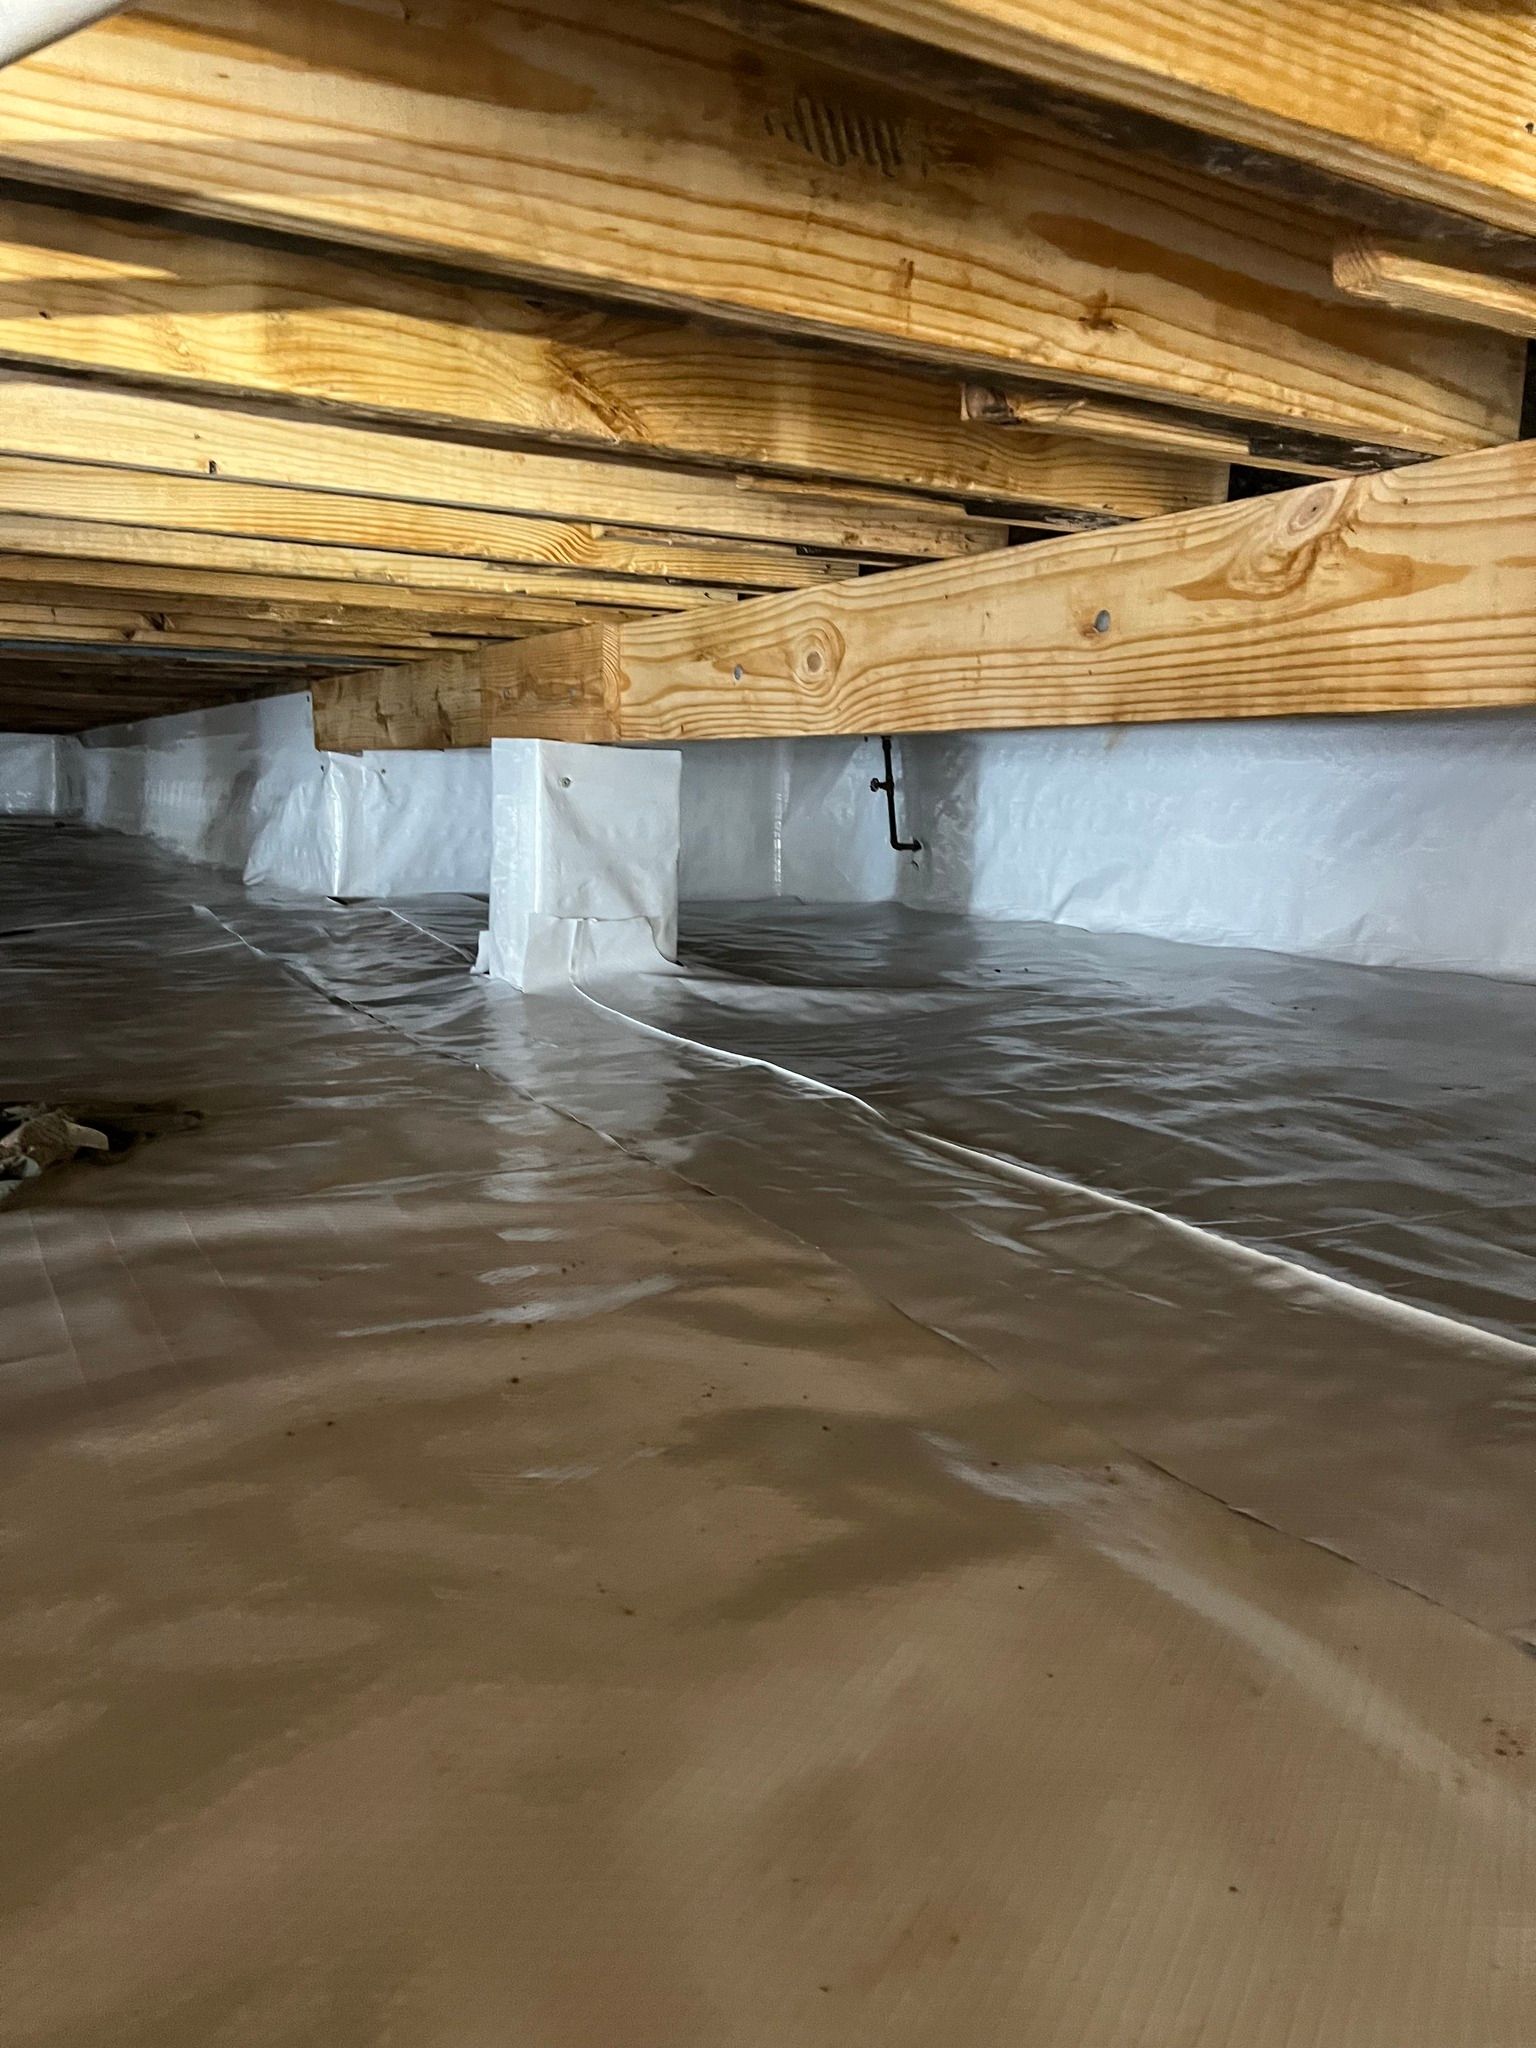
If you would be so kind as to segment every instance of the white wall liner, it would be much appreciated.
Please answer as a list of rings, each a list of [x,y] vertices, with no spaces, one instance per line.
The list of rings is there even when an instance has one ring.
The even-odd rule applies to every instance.
[[[696,743],[682,750],[681,880],[684,899],[903,900],[915,906],[1300,953],[1373,965],[1433,967],[1536,980],[1536,713],[1513,711],[1426,716],[1257,721],[909,737],[897,747],[902,825],[925,842],[919,857],[891,852],[881,800],[868,789],[881,761],[875,740]],[[491,860],[490,751],[322,757],[312,746],[306,698],[297,696],[124,726],[72,742],[0,737],[0,812],[70,813],[71,762],[79,764],[84,817],[305,893],[365,896],[488,890]]]
[[[757,900],[783,898],[828,902],[885,901],[896,893],[900,856],[891,849],[882,798],[871,794],[870,779],[884,772],[877,738],[692,742],[683,749],[681,894],[685,900]]]
[[[88,823],[152,839],[191,859],[238,871],[250,882],[272,884],[310,895],[381,897],[487,891],[490,865],[490,774],[488,750],[330,754],[315,749],[306,693],[96,729],[76,744],[80,784],[78,814]]]
[[[903,873],[903,899],[921,906],[1320,956],[1365,964],[1453,969],[1536,980],[1536,714],[1498,711],[1433,715],[1132,726],[921,738],[903,743],[906,814],[928,850]]]
[[[75,740],[44,735],[0,735],[0,816],[28,816],[57,817],[73,815],[78,807],[76,771],[79,748]]]

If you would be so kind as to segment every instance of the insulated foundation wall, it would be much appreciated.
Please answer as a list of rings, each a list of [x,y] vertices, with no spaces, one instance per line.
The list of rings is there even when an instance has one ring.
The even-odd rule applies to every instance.
[[[900,833],[923,841],[918,855],[891,851],[883,798],[868,787],[882,762],[876,739],[696,743],[684,749],[682,894],[685,900],[788,898],[820,902],[903,901],[915,907],[1308,954],[1368,964],[1437,967],[1536,979],[1536,716],[1518,711],[1423,716],[1216,722],[903,737],[896,744]]]
[[[920,854],[897,854],[889,845],[877,739],[694,743],[681,749],[681,894],[684,900],[904,901],[916,907],[1299,953],[1371,964],[1439,967],[1536,980],[1536,717],[1522,711],[1417,717],[1261,721],[921,736],[896,742],[901,833],[923,841]],[[75,815],[115,830],[146,834],[181,852],[307,894],[368,896],[487,891],[492,867],[489,750],[323,756],[313,748],[306,697],[292,696],[94,732],[81,741],[0,736],[0,812]]]
[[[882,797],[871,793],[870,781],[884,772],[877,738],[695,742],[682,749],[682,826],[681,893],[685,900],[757,900],[781,898],[829,902],[886,901],[897,893],[899,855],[891,849]]]
[[[155,841],[189,858],[304,894],[367,897],[486,891],[490,866],[490,770],[487,750],[336,755],[315,749],[308,696],[291,695],[93,730],[80,739],[40,743],[56,751],[50,785],[41,759],[19,752],[21,741],[0,740],[0,809],[36,809]],[[50,804],[31,800],[51,788]]]
[[[1306,954],[1370,964],[1449,968],[1522,979],[1536,979],[1536,717],[1518,710],[1416,717],[1215,722],[923,737],[902,743],[904,808],[926,851],[900,869],[900,896],[914,906]]]
[[[74,815],[78,805],[77,774],[79,749],[77,742],[64,736],[0,735],[0,816],[30,816],[57,817]]]

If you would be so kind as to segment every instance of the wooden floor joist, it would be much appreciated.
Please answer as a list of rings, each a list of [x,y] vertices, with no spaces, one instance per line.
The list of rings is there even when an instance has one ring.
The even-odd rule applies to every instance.
[[[627,741],[997,728],[1536,704],[1536,442],[1370,477],[1329,483],[1099,534],[1063,538],[962,563],[932,564],[813,592],[794,592],[673,619],[587,627],[475,656],[486,685],[492,734]]]
[[[244,545],[220,565],[184,537],[58,521],[17,520],[8,531],[0,521],[0,600],[66,605],[120,600],[155,613],[169,613],[190,605],[242,619],[280,619],[317,627],[356,623],[371,631],[400,624],[418,630],[488,639],[596,621],[653,615],[643,606],[627,610],[550,592],[553,579],[513,596],[498,587],[478,591],[420,589],[400,581],[356,581],[349,578],[349,560],[338,552],[327,575],[319,564],[329,559],[316,550],[304,551],[302,565],[293,571],[291,551]],[[49,553],[38,533],[50,534],[61,552]],[[92,541],[103,551],[90,559],[80,549]],[[282,561],[293,573],[274,573],[274,561]]]
[[[469,654],[495,640],[521,637],[542,627],[504,616],[479,619],[475,636],[465,634],[463,618],[441,620],[350,604],[333,606],[202,592],[188,605],[169,592],[137,604],[104,590],[26,585],[26,598],[12,597],[0,580],[0,728],[26,729],[56,713],[59,730],[248,696],[254,688],[294,691],[308,684],[319,692],[326,678],[366,669],[372,677],[379,665]]]
[[[111,19],[0,72],[0,173],[30,181],[110,193],[644,303],[986,372],[1000,370],[1432,454],[1486,446],[1516,432],[1523,353],[1514,341],[1351,302],[1331,282],[1332,224],[1320,217],[1154,161],[1105,154],[1078,140],[995,127],[738,40],[652,4],[616,9],[609,0],[476,0],[447,14],[310,0],[167,0]],[[1253,68],[1252,38],[1235,40],[1232,61]]]
[[[193,656],[180,661],[125,658],[98,659],[0,652],[0,732],[68,732],[263,696],[294,693],[331,671],[326,664],[309,661],[204,660]]]
[[[1018,522],[1070,528],[1098,518],[1141,518],[1221,500],[1226,467],[1203,445],[1191,456],[1128,438],[1128,445],[1095,447],[1060,434],[994,433],[961,420],[955,379],[641,313],[532,300],[513,292],[328,258],[303,249],[232,240],[165,226],[0,200],[0,358],[101,378],[133,379],[189,398],[247,401],[573,451],[594,451],[781,475],[828,487],[918,491],[1001,506]]]
[[[6,647],[207,650],[281,652],[299,656],[345,656],[387,661],[475,649],[481,642],[473,636],[411,629],[410,622],[393,620],[377,625],[307,619],[263,618],[187,608],[170,611],[107,605],[10,601],[0,595],[0,644]]]
[[[1334,254],[1334,276],[1341,289],[1351,295],[1474,326],[1484,326],[1527,339],[1536,338],[1536,281],[1522,280],[1449,262],[1439,252],[1359,234],[1346,237]]]
[[[917,558],[975,551],[1002,544],[1007,529],[996,521],[971,517],[958,505],[887,491],[858,494],[770,480],[456,443],[311,420],[296,420],[108,388],[78,386],[0,371],[0,455],[117,465],[188,478],[325,490],[338,498],[338,514],[351,499],[447,508],[523,521],[530,546],[539,521],[555,537],[559,521],[601,522],[621,543],[626,529],[675,535],[678,553],[687,541],[730,540],[843,553],[865,559]],[[556,559],[554,539],[544,553],[509,559]]]
[[[491,599],[495,617],[538,616],[541,603],[547,620],[573,608],[634,616],[735,600],[734,590],[553,568],[505,566],[483,560],[222,534],[212,527],[187,531],[44,514],[9,512],[0,507],[0,579],[22,580],[15,565],[24,559],[84,566],[99,563],[130,566],[154,576],[162,569],[217,569],[281,583],[307,580],[348,591],[355,603],[409,592],[430,597],[435,612],[453,608],[461,598]],[[58,580],[49,571],[37,580]]]
[[[576,573],[613,578],[612,600],[622,603],[626,579],[649,591],[657,584],[677,585],[683,593],[797,588],[856,575],[858,560],[809,555],[790,548],[653,535],[573,521],[544,521],[330,491],[246,484],[222,478],[171,476],[97,464],[37,460],[0,454],[0,521],[18,515],[263,541],[308,543],[340,549],[381,550],[463,564]]]
[[[1097,132],[1141,137],[1149,116],[1255,152],[1315,167],[1387,194],[1536,236],[1536,155],[1530,128],[1536,102],[1536,43],[1528,0],[1198,0],[959,0],[815,0],[815,6],[786,10],[754,0],[718,0],[701,11],[750,23],[755,13],[794,13],[813,37],[815,14],[840,16],[861,27],[926,45],[1102,106]]]
[[[1509,28],[1525,0],[1469,12],[1431,0],[1363,0],[1346,25],[1334,0],[1075,5],[1075,0],[484,0],[407,9],[366,0],[155,0],[0,69],[0,723],[103,717],[314,685],[321,740],[330,747],[480,745],[490,731],[618,741],[1046,724],[1532,701],[1528,455],[1515,445],[1536,286],[1536,166],[1495,125],[1536,80]],[[1232,462],[1370,479],[1223,507]]]

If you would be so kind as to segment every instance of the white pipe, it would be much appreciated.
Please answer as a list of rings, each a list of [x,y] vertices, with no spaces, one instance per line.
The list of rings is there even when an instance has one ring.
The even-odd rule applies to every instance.
[[[0,0],[0,66],[28,55],[119,9],[125,0]]]

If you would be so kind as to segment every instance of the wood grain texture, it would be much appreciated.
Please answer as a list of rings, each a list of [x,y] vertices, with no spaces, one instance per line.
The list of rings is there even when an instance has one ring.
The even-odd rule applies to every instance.
[[[856,574],[858,563],[741,543],[684,542],[566,521],[544,521],[365,497],[355,493],[245,484],[222,477],[184,476],[0,453],[0,511],[219,535],[390,551],[495,567],[523,567],[587,573],[614,578],[611,600],[623,603],[627,582],[675,585],[681,602],[754,590],[796,588]],[[346,574],[346,561],[338,559],[333,571]]]
[[[245,548],[234,566],[209,566],[195,546],[158,547],[152,535],[101,528],[92,535],[106,552],[92,559],[79,552],[52,554],[39,549],[32,523],[27,526],[22,549],[7,549],[0,537],[0,600],[63,605],[121,600],[165,614],[190,605],[240,618],[288,620],[303,625],[359,625],[373,633],[386,628],[468,634],[479,640],[650,614],[645,611],[584,604],[569,596],[423,591],[396,583],[357,583],[337,575],[274,574],[268,549]],[[53,533],[62,547],[78,534],[70,522],[54,522]],[[135,545],[147,555],[173,559],[133,559]]]
[[[409,668],[383,668],[317,680],[311,687],[313,726],[316,746],[323,751],[353,752],[371,749],[440,749],[459,746],[477,747],[487,745],[484,687],[479,664],[467,657],[435,656],[425,677],[417,664]]]
[[[111,671],[99,664],[69,666],[57,658],[7,658],[0,654],[0,729],[13,732],[72,732],[212,705],[300,691],[328,670],[311,666],[187,663],[174,668],[164,663],[119,663]]]
[[[1430,316],[1526,338],[1536,338],[1536,284],[1454,265],[1425,250],[1355,234],[1341,242],[1334,255],[1334,278],[1340,289],[1353,296]]]
[[[681,555],[685,536],[845,551],[856,558],[884,560],[935,557],[1001,545],[1007,530],[995,521],[969,518],[961,507],[889,492],[877,500],[790,483],[462,444],[450,444],[368,428],[285,418],[122,390],[69,385],[12,372],[0,374],[0,450],[11,454],[123,465],[188,477],[324,488],[333,492],[540,521],[591,521],[614,530],[613,547],[646,545],[624,539],[627,529],[664,529]]]
[[[175,612],[86,607],[77,604],[15,603],[0,600],[0,644],[12,649],[25,645],[51,648],[96,647],[139,650],[285,653],[295,658],[331,656],[389,661],[475,649],[481,643],[469,636],[413,632],[401,626],[381,631],[287,620],[236,619],[224,614],[184,610]]]
[[[61,595],[49,591],[21,596],[0,585],[0,635],[36,628],[51,628],[128,641],[153,638],[157,633],[235,635],[248,628],[277,642],[291,636],[295,645],[306,635],[330,632],[361,644],[420,645],[448,650],[478,646],[481,635],[454,633],[394,613],[353,606],[334,612],[322,607],[263,605],[258,601],[207,598],[195,603],[178,603],[173,609],[118,599],[107,592],[87,591]]]
[[[926,565],[822,592],[777,595],[697,618],[638,622],[615,631],[606,688],[610,738],[629,740],[970,729],[1399,710],[1536,703],[1536,442],[1288,493],[1099,534],[1058,539],[961,565]],[[568,668],[578,637],[558,635],[514,652],[526,694],[546,661]],[[490,696],[493,733],[519,732],[517,703]]]
[[[1185,414],[1138,409],[1084,392],[990,386],[968,381],[962,392],[962,414],[968,421],[998,427],[1021,427],[1124,445],[1142,445],[1184,455],[1202,455],[1222,463],[1250,459],[1250,437],[1236,428],[1209,426]]]
[[[620,739],[618,632],[613,625],[599,624],[547,636],[547,657],[535,662],[525,662],[521,645],[498,647],[472,659],[482,681],[487,737],[499,733],[549,739],[602,742]],[[418,676],[423,689],[432,690],[433,661],[406,669],[405,677]]]
[[[0,74],[0,168],[32,180],[154,198],[214,216],[282,224],[353,243],[437,256],[522,277],[968,367],[1024,373],[1435,453],[1486,445],[1515,431],[1521,362],[1508,338],[1451,336],[1437,324],[1350,304],[1331,285],[1331,233],[1321,219],[1164,165],[1104,156],[1075,141],[989,126],[739,42],[660,8],[586,0],[428,4],[398,15],[343,0],[167,0],[99,25]]]
[[[1238,144],[1320,166],[1346,178],[1527,234],[1536,233],[1536,140],[1529,130],[1536,104],[1536,16],[1528,0],[1186,0],[927,0],[819,0],[823,11],[925,42],[990,66],[1195,128]]]
[[[0,552],[15,558],[35,556],[162,567],[208,568],[278,579],[312,579],[348,587],[356,601],[375,591],[431,593],[440,611],[448,597],[496,598],[507,616],[517,612],[523,600],[544,598],[594,609],[619,608],[631,616],[733,600],[704,586],[664,583],[637,577],[612,577],[540,567],[503,567],[489,562],[357,546],[255,537],[218,531],[211,525],[181,529],[169,524],[153,526],[6,508],[4,500],[26,498],[15,469],[1,458],[13,481],[0,487]],[[110,495],[105,482],[95,489],[91,502],[99,513]],[[45,499],[58,488],[50,482],[37,496]],[[103,480],[124,473],[102,471]]]
[[[12,202],[0,202],[0,359],[147,382],[186,394],[326,409],[450,432],[514,436],[551,447],[657,457],[847,485],[933,493],[1005,504],[1028,523],[1073,525],[1083,514],[1133,518],[1189,508],[1225,497],[1222,465],[1139,448],[1095,447],[1061,435],[963,431],[952,380],[672,319],[559,304],[272,247]]]

